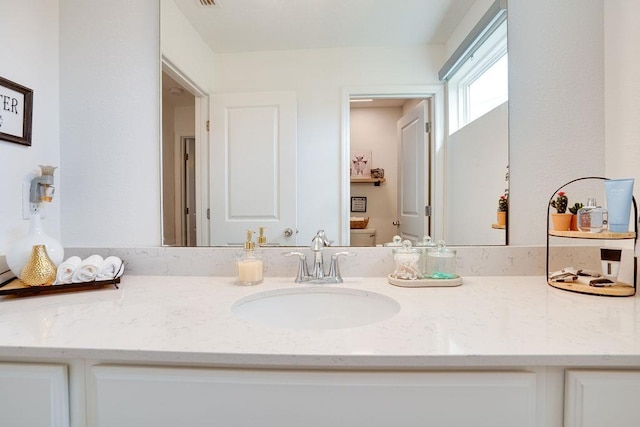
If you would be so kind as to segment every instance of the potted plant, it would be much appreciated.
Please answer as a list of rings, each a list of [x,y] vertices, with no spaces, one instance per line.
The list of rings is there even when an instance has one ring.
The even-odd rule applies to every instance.
[[[500,226],[505,226],[506,224],[506,218],[508,207],[508,198],[506,194],[501,196],[500,197],[498,201],[497,218],[497,224]]]
[[[571,213],[566,213],[568,205],[568,199],[565,192],[561,191],[557,193],[556,199],[550,202],[550,206],[556,209],[556,214],[551,214],[553,225],[553,229],[560,231],[570,231]]]
[[[572,231],[579,231],[578,227],[577,226],[577,214],[579,210],[583,207],[583,203],[576,202],[573,207],[568,208],[570,212],[573,215],[571,216],[570,229]]]

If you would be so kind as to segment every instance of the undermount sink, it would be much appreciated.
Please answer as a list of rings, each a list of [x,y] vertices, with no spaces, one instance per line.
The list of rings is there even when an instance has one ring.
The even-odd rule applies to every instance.
[[[399,312],[401,306],[394,300],[384,295],[373,292],[349,288],[327,287],[301,287],[295,288],[280,289],[253,294],[243,298],[234,303],[232,310],[235,315],[242,319],[277,327],[299,329],[333,329],[350,328],[372,324],[389,318]]]

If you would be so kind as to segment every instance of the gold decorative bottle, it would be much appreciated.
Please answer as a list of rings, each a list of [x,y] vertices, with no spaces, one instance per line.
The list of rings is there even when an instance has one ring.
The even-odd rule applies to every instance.
[[[45,245],[34,245],[32,249],[31,255],[22,270],[19,279],[28,286],[45,286],[52,285],[56,278],[56,272],[57,270],[55,265],[48,256]]]

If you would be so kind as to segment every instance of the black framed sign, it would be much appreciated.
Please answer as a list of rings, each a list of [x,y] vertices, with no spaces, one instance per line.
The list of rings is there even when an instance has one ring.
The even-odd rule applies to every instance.
[[[367,197],[351,197],[351,212],[366,212],[367,210]]]
[[[31,146],[32,126],[33,94],[33,90],[8,80],[0,77],[0,140],[12,142],[24,145]]]

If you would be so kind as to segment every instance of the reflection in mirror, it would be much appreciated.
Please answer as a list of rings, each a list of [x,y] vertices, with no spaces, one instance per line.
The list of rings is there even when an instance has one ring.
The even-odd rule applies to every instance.
[[[421,240],[423,235],[430,235],[429,218],[423,214],[424,206],[428,205],[430,184],[429,162],[429,150],[423,149],[430,146],[429,133],[423,130],[424,123],[429,122],[431,102],[429,98],[352,98],[350,104],[350,190],[351,198],[350,246],[374,246],[378,243],[391,242],[395,234],[414,241]],[[354,200],[364,203],[354,205]]]
[[[447,85],[449,134],[447,139],[446,182],[446,209],[447,213],[446,230],[447,242],[452,245],[507,244],[508,178],[508,64],[506,15],[499,7],[494,11],[489,11],[472,32],[480,34],[445,78]]]
[[[195,149],[195,98],[182,84],[171,77],[167,72],[162,71],[162,189],[163,245],[170,246],[197,246],[196,207],[195,189],[197,185],[195,171],[196,154]]]
[[[231,225],[256,230],[264,226],[268,244],[307,245],[319,228],[339,245],[349,244],[359,232],[351,229],[351,217],[368,218],[369,236],[375,230],[375,241],[368,239],[366,245],[386,243],[397,233],[418,241],[424,233],[452,244],[506,244],[505,230],[494,229],[499,196],[504,193],[507,158],[506,104],[502,107],[501,152],[484,163],[498,179],[488,205],[476,206],[470,215],[471,198],[487,186],[477,178],[480,171],[469,167],[478,159],[479,144],[467,150],[462,143],[449,148],[444,105],[430,105],[429,100],[399,96],[394,106],[355,105],[339,95],[347,87],[383,88],[421,85],[436,86],[439,68],[482,17],[491,2],[486,0],[443,0],[436,2],[413,0],[402,8],[389,2],[379,8],[359,7],[356,2],[327,1],[315,7],[313,15],[296,1],[264,1],[226,2],[218,7],[203,9],[191,0],[162,0],[162,65],[172,71],[163,77],[163,244],[180,246],[227,245],[239,242],[244,233],[221,236],[220,228],[229,230]],[[258,98],[264,94],[285,97],[295,113],[292,130],[295,142],[288,162],[276,157],[284,143],[278,136],[267,136],[283,125],[268,120],[285,110],[269,110]],[[352,151],[371,154],[367,177],[373,169],[384,169],[384,184],[352,183]],[[402,138],[430,126],[422,155],[402,150]],[[422,103],[428,112],[422,124],[404,118],[406,113]],[[187,105],[177,105],[175,89],[181,85],[190,98]],[[241,111],[231,94],[248,96],[252,107]],[[352,210],[352,198],[367,199],[366,210]],[[469,218],[484,210],[491,213],[475,223]],[[211,116],[213,125],[210,134],[202,131]],[[291,163],[295,166],[284,174],[282,165]],[[421,225],[417,229],[402,229],[413,222]],[[295,183],[283,190],[276,183]],[[292,201],[283,213],[282,200]],[[255,182],[265,187],[254,192]],[[244,161],[255,163],[240,169]],[[350,124],[344,125],[345,111]]]

